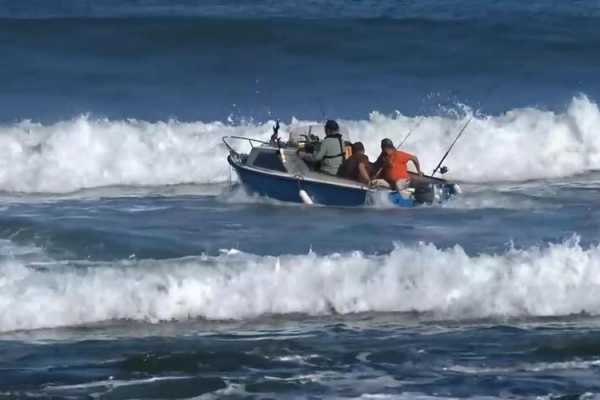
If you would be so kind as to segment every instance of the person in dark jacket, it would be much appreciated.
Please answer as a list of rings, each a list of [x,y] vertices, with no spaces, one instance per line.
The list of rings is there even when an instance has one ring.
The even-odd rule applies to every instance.
[[[348,179],[354,180],[368,185],[370,182],[370,163],[368,157],[365,153],[364,145],[360,142],[352,143],[352,155],[342,163],[338,172],[338,176]]]

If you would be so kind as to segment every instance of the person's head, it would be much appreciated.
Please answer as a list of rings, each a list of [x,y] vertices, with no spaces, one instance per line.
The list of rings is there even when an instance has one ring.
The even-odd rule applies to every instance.
[[[386,138],[381,141],[381,146],[382,152],[388,155],[389,155],[395,151],[396,149],[391,139],[387,138]]]
[[[365,151],[364,146],[361,142],[356,142],[352,144],[352,154],[364,154]]]
[[[335,120],[327,120],[324,127],[326,136],[327,135],[331,135],[339,132],[339,126]]]

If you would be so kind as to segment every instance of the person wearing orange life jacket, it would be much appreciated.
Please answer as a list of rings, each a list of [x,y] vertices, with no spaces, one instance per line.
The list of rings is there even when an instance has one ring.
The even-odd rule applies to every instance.
[[[408,172],[408,163],[411,162],[415,165],[418,175],[422,175],[419,162],[416,156],[396,149],[393,142],[387,138],[382,140],[381,145],[382,152],[373,165],[372,169],[375,173],[372,182],[376,185],[382,183],[380,178],[383,178],[384,182],[392,188],[400,191],[410,187],[410,176]]]

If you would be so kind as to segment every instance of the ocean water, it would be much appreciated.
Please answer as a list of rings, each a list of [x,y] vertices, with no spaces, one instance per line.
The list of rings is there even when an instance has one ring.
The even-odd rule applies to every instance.
[[[372,1],[80,0],[0,0],[0,398],[200,399],[295,398],[362,399],[594,399],[600,395],[600,1]],[[372,159],[383,136],[398,142],[411,130],[406,149],[418,155],[426,171],[433,169],[460,129],[472,120],[447,160],[448,177],[460,183],[464,193],[446,204],[400,210],[381,204],[356,209],[294,206],[245,194],[227,164],[222,135],[267,139],[277,118],[284,132],[301,123],[322,123],[325,118],[337,118],[352,140],[362,141]]]

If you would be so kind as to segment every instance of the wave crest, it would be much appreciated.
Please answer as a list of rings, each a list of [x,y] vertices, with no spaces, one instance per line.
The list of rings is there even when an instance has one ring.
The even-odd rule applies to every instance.
[[[87,188],[122,185],[162,185],[186,183],[214,183],[226,181],[229,175],[225,149],[221,142],[221,135],[235,135],[268,139],[272,123],[243,123],[236,125],[220,122],[188,122],[170,121],[153,123],[135,120],[113,121],[83,116],[47,126],[26,121],[11,125],[0,126],[0,191],[15,192],[65,193]],[[565,177],[600,169],[600,136],[596,133],[600,122],[600,111],[597,104],[582,95],[573,99],[564,114],[532,108],[516,109],[498,116],[476,116],[446,162],[451,171],[448,177],[469,182],[511,181]],[[406,149],[418,155],[426,171],[431,171],[469,115],[458,118],[435,116],[425,117],[406,144]],[[371,157],[376,157],[380,139],[388,136],[398,142],[415,126],[419,118],[400,115],[387,116],[374,112],[367,121],[341,121],[353,140],[363,141]],[[291,124],[301,124],[309,122],[293,120]]]
[[[215,257],[205,256],[166,260],[132,260],[114,263],[56,264],[45,262],[43,268],[28,266],[14,259],[0,262],[0,331],[65,326],[118,319],[153,321],[199,318],[222,320],[255,318],[262,315],[298,313],[316,315],[368,312],[410,312],[431,313],[434,318],[470,318],[541,316],[560,316],[584,312],[593,315],[600,314],[600,300],[596,294],[600,288],[600,246],[582,248],[576,238],[563,243],[521,250],[511,249],[502,254],[469,256],[461,247],[439,249],[432,245],[398,246],[388,255],[366,255],[360,252],[324,255],[257,256],[232,250]]]

